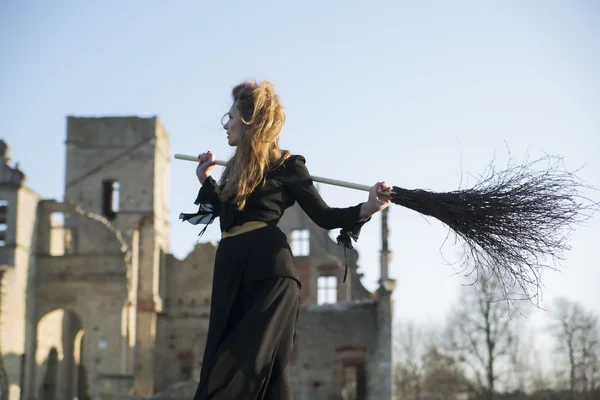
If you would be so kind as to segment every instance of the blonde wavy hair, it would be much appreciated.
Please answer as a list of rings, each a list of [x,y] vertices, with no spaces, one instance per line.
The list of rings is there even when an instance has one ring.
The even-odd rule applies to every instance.
[[[267,172],[279,166],[291,155],[289,151],[279,149],[279,137],[286,118],[284,110],[275,91],[272,83],[265,81],[259,84],[255,81],[246,81],[234,87],[232,93],[234,107],[238,110],[241,116],[242,129],[240,142],[234,154],[227,164],[221,176],[218,191],[222,199],[231,200],[240,211],[245,207],[248,196],[260,185],[264,183]]]

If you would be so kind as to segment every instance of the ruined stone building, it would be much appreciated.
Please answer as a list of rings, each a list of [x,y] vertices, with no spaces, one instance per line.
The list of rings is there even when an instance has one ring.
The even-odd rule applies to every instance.
[[[0,337],[1,359],[9,390],[0,398],[14,400],[111,399],[152,396],[177,383],[187,380],[192,388],[199,376],[208,324],[213,262],[216,244],[200,243],[182,261],[169,253],[169,177],[170,157],[169,138],[158,118],[117,117],[97,118],[67,117],[65,189],[63,201],[46,199],[25,184],[27,176],[11,163],[8,145],[0,140],[0,264],[2,288]],[[375,294],[364,289],[357,268],[358,254],[353,250],[348,252],[349,275],[343,284],[344,250],[332,241],[327,232],[315,225],[297,205],[288,210],[280,225],[290,238],[303,286],[300,325],[291,366],[295,395],[299,400],[360,399],[391,399],[392,303],[393,280],[387,279],[388,252],[386,241],[382,241],[382,281]],[[370,223],[380,223],[379,216]]]

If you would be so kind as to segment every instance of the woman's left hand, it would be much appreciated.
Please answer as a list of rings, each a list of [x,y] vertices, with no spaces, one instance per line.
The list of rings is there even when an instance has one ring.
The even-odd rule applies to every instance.
[[[370,188],[368,201],[369,207],[373,214],[383,210],[388,207],[391,201],[391,197],[389,193],[392,191],[392,187],[385,182],[379,182]]]

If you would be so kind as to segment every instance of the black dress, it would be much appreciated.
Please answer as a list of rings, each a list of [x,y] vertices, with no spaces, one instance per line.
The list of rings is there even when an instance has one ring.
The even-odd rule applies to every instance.
[[[359,219],[361,204],[346,208],[334,208],[327,205],[316,190],[306,166],[304,157],[296,155],[289,158],[278,168],[269,172],[265,184],[254,191],[248,198],[244,210],[239,213],[229,201],[221,202],[215,190],[216,181],[209,177],[202,186],[194,204],[201,206],[196,214],[180,214],[180,219],[195,224],[203,223],[210,224],[216,217],[220,218],[221,232],[227,232],[233,227],[252,221],[264,221],[268,226],[220,240],[216,254],[208,335],[203,360],[200,381],[194,400],[223,399],[231,400],[235,399],[262,400],[273,398],[271,394],[289,360],[292,350],[299,310],[299,292],[301,285],[295,267],[292,253],[285,234],[276,226],[284,211],[296,202],[316,224],[325,229],[343,228],[337,242],[348,248],[352,248],[351,239],[357,240],[361,228],[370,218]]]

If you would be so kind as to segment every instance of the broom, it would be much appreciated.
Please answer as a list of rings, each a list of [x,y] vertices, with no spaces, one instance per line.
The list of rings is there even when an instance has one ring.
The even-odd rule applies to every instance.
[[[506,170],[498,172],[490,165],[473,188],[446,192],[437,192],[419,189],[411,190],[392,185],[391,202],[436,219],[448,226],[463,243],[464,262],[472,261],[474,268],[486,265],[494,278],[498,280],[506,296],[510,292],[524,294],[528,300],[538,296],[530,291],[540,291],[541,269],[545,267],[544,260],[563,261],[562,253],[570,249],[566,240],[574,224],[581,223],[592,215],[584,212],[597,210],[599,203],[590,201],[579,193],[579,188],[587,187],[573,174],[559,168],[562,160],[558,157],[547,156],[538,160],[520,165],[509,165]],[[312,176],[313,181],[343,187],[365,191],[369,191],[371,186],[316,176]],[[175,159],[198,161],[197,157],[175,153]],[[544,160],[549,161],[549,167],[541,170],[534,167]],[[226,166],[226,161],[216,161],[217,165]],[[516,284],[517,292],[510,288]]]

